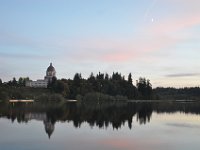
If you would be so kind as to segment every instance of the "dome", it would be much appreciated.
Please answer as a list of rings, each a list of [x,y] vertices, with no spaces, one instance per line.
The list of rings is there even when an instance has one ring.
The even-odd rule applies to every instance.
[[[50,63],[50,65],[47,69],[46,73],[45,80],[52,81],[52,78],[55,77],[56,77],[56,73],[55,69],[52,65],[52,63]]]
[[[54,124],[50,121],[44,121],[45,130],[48,135],[49,139],[50,139],[50,138],[53,133],[55,128]]]
[[[49,64],[51,65],[47,68],[47,72],[53,72],[54,71],[55,73],[55,69],[52,65],[52,63]]]

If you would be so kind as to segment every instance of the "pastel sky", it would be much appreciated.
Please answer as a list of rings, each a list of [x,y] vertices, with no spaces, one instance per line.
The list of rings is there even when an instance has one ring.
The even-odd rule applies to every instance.
[[[127,76],[131,71],[134,81],[141,77],[145,77],[151,80],[153,87],[161,86],[168,87],[200,86],[200,8],[200,0],[0,0],[0,78],[4,81],[10,80],[14,77],[24,77],[28,76],[34,80],[43,78],[47,67],[51,61],[56,69],[58,78],[72,78],[76,72],[81,72],[83,77],[87,78],[90,73],[106,72],[110,74],[117,71]]]

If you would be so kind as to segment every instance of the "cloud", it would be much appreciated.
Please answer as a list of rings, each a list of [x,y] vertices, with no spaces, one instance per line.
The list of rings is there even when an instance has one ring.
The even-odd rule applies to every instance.
[[[165,76],[168,77],[173,77],[171,78],[176,77],[187,77],[200,76],[200,73],[179,73],[175,74],[169,74]]]
[[[200,14],[192,14],[188,16],[187,15],[185,16],[177,16],[180,18],[171,18],[163,21],[152,28],[152,33],[160,35],[158,34],[174,34],[176,32],[192,28],[192,27],[200,25]]]
[[[188,35],[182,36],[183,30],[191,29],[196,26],[200,25],[200,11],[196,8],[200,2],[197,0],[172,0],[160,1],[154,0],[147,10],[143,13],[148,14],[149,9],[153,8],[156,2],[156,7],[163,6],[165,2],[178,9],[168,13],[172,15],[164,16],[161,20],[157,19],[154,23],[149,24],[145,22],[141,23],[141,27],[137,29],[135,34],[128,37],[106,37],[102,38],[97,36],[88,38],[86,37],[82,38],[77,38],[71,39],[63,37],[54,37],[51,39],[46,38],[42,39],[32,39],[21,35],[9,34],[0,34],[0,43],[3,44],[7,43],[7,45],[24,45],[28,47],[32,47],[36,48],[35,53],[46,52],[50,53],[51,52],[55,54],[54,57],[65,58],[79,62],[88,61],[97,62],[116,63],[131,62],[140,60],[151,61],[149,56],[158,57],[155,53],[159,51],[161,52],[169,48],[171,49],[176,48],[176,45],[180,44],[188,40]],[[187,8],[188,11],[183,11],[182,8]],[[44,49],[49,49],[45,51]]]
[[[157,57],[156,52],[160,52],[165,51],[168,49],[176,50],[176,46],[184,42],[190,41],[191,38],[196,37],[196,33],[191,34],[191,32],[185,32],[188,30],[192,29],[200,24],[200,11],[192,11],[192,8],[194,8],[194,4],[191,4],[186,0],[182,2],[179,0],[175,0],[176,5],[175,8],[183,7],[183,5],[188,8],[189,12],[184,12],[180,9],[170,13],[171,15],[165,17],[151,24],[145,24],[140,28],[138,28],[136,35],[129,37],[107,38],[102,39],[97,37],[90,39],[85,40],[85,38],[82,42],[78,42],[73,46],[79,45],[85,48],[83,51],[78,51],[74,53],[74,57],[83,58],[79,60],[82,61],[89,59],[95,61],[101,61],[111,63],[120,63],[146,59],[147,61],[150,60],[150,56]],[[198,3],[197,1],[193,0],[191,2]],[[172,6],[172,1],[170,1],[170,2]],[[174,56],[174,53],[170,54]],[[162,61],[162,59],[159,60]]]
[[[107,38],[102,39],[100,38],[86,39],[82,39],[75,42],[76,41],[71,41],[70,44],[72,48],[73,49],[77,49],[71,53],[74,58],[79,58],[78,61],[90,60],[102,62],[115,63],[117,62],[120,63],[139,60],[139,59],[146,58],[145,60],[149,60],[149,54],[150,54],[159,50],[163,48],[165,48],[172,45],[173,44],[177,43],[178,39],[169,37],[164,35],[158,38],[154,36],[148,37],[147,35],[143,35],[143,38],[139,37],[127,38],[126,37],[122,38],[115,38],[111,39]],[[66,53],[68,53],[67,50]]]
[[[168,123],[166,125],[168,126],[172,126],[180,128],[180,127],[185,128],[200,128],[200,126],[198,125],[191,124],[187,123]]]

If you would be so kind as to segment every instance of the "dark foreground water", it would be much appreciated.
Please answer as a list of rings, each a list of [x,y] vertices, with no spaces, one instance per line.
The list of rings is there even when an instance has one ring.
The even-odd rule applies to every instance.
[[[199,150],[200,146],[200,103],[167,103],[169,102],[161,103],[146,103],[105,103],[101,104],[93,103],[78,104],[80,103],[52,104],[41,104],[37,103],[31,104],[0,104],[0,149],[3,150],[65,150],[112,150],[117,149],[122,150],[155,150],[159,149],[164,150]]]

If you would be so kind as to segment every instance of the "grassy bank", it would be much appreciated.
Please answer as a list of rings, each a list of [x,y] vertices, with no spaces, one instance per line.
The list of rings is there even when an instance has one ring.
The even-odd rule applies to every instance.
[[[55,93],[51,92],[51,90],[43,88],[39,88],[21,87],[0,87],[0,99],[3,101],[8,101],[10,99],[33,99],[37,101],[57,101],[64,100],[64,97],[60,94]]]

